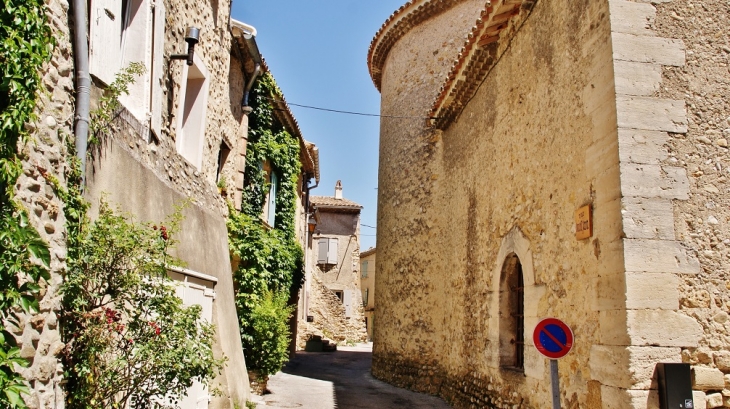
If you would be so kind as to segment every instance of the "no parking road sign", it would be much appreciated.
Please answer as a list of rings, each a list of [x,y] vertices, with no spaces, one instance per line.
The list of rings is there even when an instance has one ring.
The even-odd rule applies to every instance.
[[[573,345],[573,335],[572,331],[563,321],[553,318],[547,318],[540,321],[535,328],[533,335],[534,344],[539,352],[550,359],[550,365],[552,392],[553,409],[560,409],[560,400],[558,368],[558,363],[557,359],[561,358],[568,354]]]
[[[534,344],[540,353],[551,359],[558,359],[564,357],[571,350],[573,343],[573,334],[571,329],[563,321],[553,318],[547,318],[540,321],[535,328],[533,335]]]
[[[564,357],[571,350],[573,343],[573,334],[571,329],[562,321],[554,318],[546,318],[539,322],[534,330],[533,337],[534,344],[540,353],[551,359],[558,359]]]

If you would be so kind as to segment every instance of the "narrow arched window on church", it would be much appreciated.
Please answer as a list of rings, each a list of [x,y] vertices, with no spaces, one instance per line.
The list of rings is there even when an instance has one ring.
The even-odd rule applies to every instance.
[[[500,367],[522,371],[524,368],[524,285],[521,262],[515,254],[510,254],[504,261],[500,279]]]

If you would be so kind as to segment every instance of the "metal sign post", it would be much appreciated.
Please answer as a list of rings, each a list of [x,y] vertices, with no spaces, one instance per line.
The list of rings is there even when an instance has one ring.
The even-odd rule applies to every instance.
[[[554,359],[550,359],[550,363],[552,391],[552,395],[553,409],[560,409],[560,396],[559,381],[558,364],[558,360]]]
[[[571,329],[563,322],[554,318],[547,318],[539,322],[535,328],[533,335],[534,344],[539,352],[550,359],[550,366],[552,394],[553,409],[560,409],[560,395],[558,365],[558,359],[564,357],[571,349],[573,345],[573,334]]]

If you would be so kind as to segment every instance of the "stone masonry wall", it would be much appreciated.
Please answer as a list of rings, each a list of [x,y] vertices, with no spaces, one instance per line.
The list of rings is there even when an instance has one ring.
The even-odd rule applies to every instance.
[[[664,66],[661,72],[661,86],[653,91],[657,97],[683,101],[686,109],[687,131],[670,133],[664,144],[665,154],[661,159],[664,164],[682,169],[688,176],[686,200],[674,202],[672,208],[676,238],[684,248],[696,255],[699,265],[694,275],[681,274],[678,278],[679,298],[679,312],[697,321],[700,326],[696,344],[682,348],[681,355],[682,360],[693,365],[693,389],[697,390],[695,402],[697,408],[730,407],[730,323],[728,319],[730,308],[730,282],[728,276],[730,261],[730,159],[728,155],[728,141],[730,137],[730,32],[726,29],[730,23],[730,2],[723,0],[708,0],[699,2],[664,1],[656,5],[656,15],[653,28],[661,36],[681,40],[686,50],[686,63],[681,66]]]
[[[22,319],[16,334],[20,343],[22,356],[30,360],[31,366],[20,373],[29,381],[32,391],[27,404],[32,408],[64,408],[64,392],[61,386],[63,370],[57,356],[63,347],[58,329],[57,314],[60,307],[59,287],[66,255],[63,204],[41,174],[48,172],[63,182],[66,165],[65,140],[73,134],[75,81],[73,49],[71,39],[69,5],[67,0],[48,0],[49,16],[56,42],[51,62],[43,70],[43,87],[37,109],[38,121],[27,125],[33,139],[21,149],[26,156],[23,163],[23,172],[16,187],[18,200],[28,209],[32,223],[50,246],[52,279],[43,292],[40,313]],[[243,90],[243,78],[238,62],[230,59],[231,37],[227,28],[229,3],[216,1],[207,2],[166,1],[166,54],[182,52],[185,47],[183,36],[184,28],[191,24],[201,27],[201,39],[196,54],[203,59],[212,77],[208,107],[206,133],[214,137],[207,138],[203,172],[199,172],[177,154],[174,142],[174,114],[177,108],[182,62],[170,64],[163,86],[167,106],[162,136],[151,143],[147,143],[146,127],[124,109],[112,125],[113,141],[107,141],[95,151],[98,159],[88,161],[89,170],[114,154],[128,155],[170,189],[182,196],[191,198],[197,210],[214,215],[223,222],[227,209],[215,186],[215,172],[221,138],[225,138],[234,151],[244,139],[247,122],[239,103]],[[234,179],[236,158],[233,151],[223,171]],[[248,391],[232,386],[223,393],[246,399]],[[216,398],[213,407],[230,407],[228,396]],[[101,92],[96,87],[92,92],[92,109]],[[224,229],[222,237],[213,245],[226,249]],[[242,357],[233,360],[233,365],[245,366]],[[224,308],[216,299],[217,309]],[[227,263],[227,253],[222,260]]]
[[[32,392],[25,402],[32,408],[64,408],[64,393],[62,389],[63,369],[57,357],[64,347],[59,333],[57,312],[60,306],[59,286],[61,282],[61,273],[65,266],[66,253],[63,205],[51,186],[41,174],[46,172],[63,181],[66,162],[64,153],[66,139],[73,133],[74,101],[72,94],[74,87],[74,63],[68,23],[69,3],[65,0],[51,0],[46,3],[48,7],[48,16],[56,42],[51,61],[44,66],[42,77],[42,87],[36,109],[38,116],[37,122],[26,125],[31,134],[31,141],[21,148],[26,157],[23,162],[23,173],[16,184],[16,197],[29,212],[30,221],[51,249],[51,280],[44,289],[40,304],[40,312],[20,320],[18,329],[15,333],[21,348],[21,355],[30,361],[30,367],[20,369],[20,373],[29,381]]]
[[[666,160],[669,155],[665,147],[671,133],[686,133],[687,125],[683,100],[656,95],[661,88],[661,70],[684,66],[684,45],[681,40],[659,35],[653,29],[655,9],[651,4],[619,0],[609,0],[618,132],[616,143],[619,151],[621,182],[621,205],[623,232],[623,268],[602,281],[606,288],[614,288],[601,301],[601,342],[591,349],[590,369],[592,378],[600,382],[603,403],[611,407],[643,408],[658,405],[653,374],[656,362],[679,362],[680,347],[696,345],[699,327],[696,321],[678,313],[678,281],[680,276],[694,276],[699,267],[693,252],[687,250],[676,240],[672,218],[671,203],[688,199],[688,180],[685,170]],[[609,320],[620,325],[602,325]]]
[[[340,299],[322,283],[318,276],[319,272],[316,267],[310,283],[309,315],[313,316],[313,322],[306,322],[306,317],[298,322],[297,343],[298,349],[304,349],[307,340],[313,335],[318,335],[336,342],[340,344],[348,342],[364,342],[368,338],[364,328],[362,304],[353,305],[353,312],[351,318],[346,318],[345,309]]]
[[[601,386],[588,372],[591,346],[600,343],[602,326],[620,325],[620,319],[600,320],[601,298],[623,296],[623,247],[621,225],[620,176],[608,3],[576,0],[537,1],[530,12],[528,8],[500,40],[495,65],[455,122],[442,132],[424,129],[422,120],[383,119],[381,126],[377,293],[378,317],[375,331],[373,373],[380,379],[445,396],[456,407],[544,407],[550,400],[549,361],[538,354],[529,335],[540,317],[556,316],[568,322],[577,336],[573,351],[560,361],[562,408],[601,408]],[[452,61],[456,56],[446,35],[463,36],[476,20],[465,3],[412,29],[390,51],[383,74],[382,114],[415,115],[428,111],[442,81],[438,69],[441,57]],[[525,371],[516,371],[500,366],[500,347],[500,274],[504,259],[513,253],[520,257],[525,283]],[[574,211],[587,203],[593,207],[594,236],[587,240],[575,240]],[[602,279],[609,276],[620,281],[617,295]],[[463,18],[460,32],[452,26]]]

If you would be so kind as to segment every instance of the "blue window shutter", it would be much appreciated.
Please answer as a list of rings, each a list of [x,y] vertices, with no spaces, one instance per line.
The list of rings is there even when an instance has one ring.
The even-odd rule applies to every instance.
[[[276,196],[278,185],[278,178],[273,171],[270,176],[271,180],[269,196],[268,211],[268,224],[273,227],[275,225],[276,205]]]

